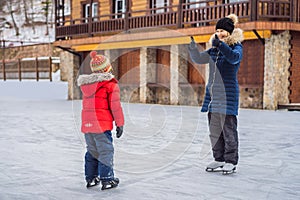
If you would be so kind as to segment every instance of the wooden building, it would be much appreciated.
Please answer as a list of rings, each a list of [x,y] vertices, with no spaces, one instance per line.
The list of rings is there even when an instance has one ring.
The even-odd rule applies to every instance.
[[[202,101],[207,74],[207,66],[194,65],[190,60],[187,49],[191,35],[203,49],[207,48],[209,38],[215,32],[215,23],[221,18],[233,13],[240,17],[238,27],[244,30],[244,54],[238,76],[240,87],[240,107],[252,108],[276,109],[281,105],[300,103],[300,2],[296,0],[55,0],[56,32],[56,41],[54,45],[66,51],[61,56],[61,65],[65,65],[65,71],[69,77],[69,99],[75,99],[80,98],[80,93],[76,85],[77,75],[83,73],[90,73],[89,64],[89,51],[95,50],[109,57],[113,65],[115,75],[120,81],[122,100],[128,102],[155,103],[181,105],[200,105]],[[68,5],[71,11],[66,14],[64,9]]]

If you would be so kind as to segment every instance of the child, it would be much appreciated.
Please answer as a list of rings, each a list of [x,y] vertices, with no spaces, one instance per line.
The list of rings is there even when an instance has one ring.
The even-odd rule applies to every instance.
[[[121,137],[123,132],[124,118],[122,108],[120,102],[120,92],[117,80],[114,77],[111,73],[112,67],[108,59],[102,55],[97,55],[97,51],[92,51],[90,54],[91,57],[90,66],[93,73],[89,75],[80,75],[78,79],[78,85],[79,85],[83,95],[82,108],[82,114],[81,112],[82,121],[81,130],[84,134],[87,147],[87,151],[85,157],[85,177],[87,184],[87,188],[97,185],[101,182],[102,184],[102,190],[117,187],[120,179],[114,177],[113,164],[113,160],[114,150],[111,130],[113,129],[113,121],[115,121],[117,138]]]
[[[205,97],[201,112],[208,112],[208,118],[211,144],[213,153],[214,161],[207,166],[207,171],[213,171],[217,169],[222,169],[223,174],[231,173],[234,172],[238,163],[238,143],[237,120],[239,101],[239,88],[237,76],[238,71],[242,57],[243,48],[241,43],[243,40],[243,33],[241,29],[235,28],[238,18],[236,15],[232,14],[219,20],[216,25],[216,33],[212,36],[211,41],[213,47],[203,52],[199,52],[196,43],[192,40],[189,47],[189,52],[193,62],[200,64],[209,63],[209,79],[206,88]]]

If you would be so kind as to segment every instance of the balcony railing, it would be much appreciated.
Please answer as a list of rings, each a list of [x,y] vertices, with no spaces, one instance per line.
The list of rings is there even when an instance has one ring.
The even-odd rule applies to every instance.
[[[122,13],[106,15],[102,15],[95,17],[65,20],[65,16],[59,16],[56,13],[56,39],[63,39],[67,37],[92,36],[94,35],[113,34],[118,32],[127,31],[131,29],[158,27],[172,27],[176,29],[199,26],[206,26],[216,22],[219,19],[233,13],[237,15],[242,22],[249,21],[279,21],[300,22],[299,16],[300,14],[300,3],[296,0],[247,0],[224,4],[218,4],[216,0],[202,0],[202,1],[191,3],[183,3],[176,5],[152,9],[126,12]]]

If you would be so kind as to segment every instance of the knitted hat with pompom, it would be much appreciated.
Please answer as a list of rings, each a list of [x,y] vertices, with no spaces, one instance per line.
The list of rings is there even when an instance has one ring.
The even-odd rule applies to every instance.
[[[108,58],[103,55],[98,55],[96,51],[91,51],[93,52],[90,52],[91,61],[90,62],[90,66],[93,73],[99,73],[110,72],[112,69],[112,67],[108,59]]]
[[[235,26],[238,22],[238,18],[235,14],[231,14],[226,17],[222,18],[217,22],[216,27],[216,31],[217,29],[221,29],[225,30],[231,34],[232,34],[233,30],[234,30]]]

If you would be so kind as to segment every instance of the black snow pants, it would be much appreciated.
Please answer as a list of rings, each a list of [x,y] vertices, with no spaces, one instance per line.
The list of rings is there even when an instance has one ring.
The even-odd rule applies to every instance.
[[[219,161],[223,162],[224,161],[227,163],[231,163],[235,165],[237,165],[238,161],[238,142],[237,121],[237,117],[234,115],[229,115],[217,113],[213,113],[209,112],[208,115],[209,128],[210,134],[210,138],[213,154],[215,161]]]

